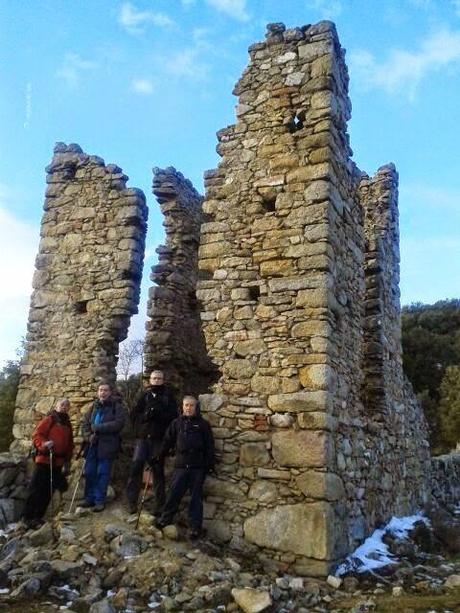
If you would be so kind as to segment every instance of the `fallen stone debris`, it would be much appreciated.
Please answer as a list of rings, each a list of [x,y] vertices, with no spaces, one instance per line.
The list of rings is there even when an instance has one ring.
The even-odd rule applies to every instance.
[[[351,611],[355,613],[392,610],[380,607],[385,601],[395,611],[421,611],[452,612],[460,610],[460,548],[452,551],[460,533],[460,521],[448,512],[432,509],[428,516],[407,522],[409,529],[392,529],[400,520],[381,530],[381,541],[386,547],[387,562],[378,567],[352,556],[326,579],[293,576],[262,566],[259,560],[225,548],[205,538],[197,542],[186,539],[186,531],[181,525],[159,531],[153,525],[153,516],[146,512],[141,513],[138,531],[134,529],[135,518],[114,502],[97,518],[89,511],[79,508],[71,515],[61,513],[35,530],[28,530],[20,523],[11,525],[0,537],[0,610],[37,612],[64,611],[79,613],[132,613],[149,611],[246,612],[332,612]],[[448,552],[441,537],[448,522],[451,537]],[[373,560],[382,562],[382,552],[375,551]],[[366,554],[371,561],[373,555],[369,548]]]

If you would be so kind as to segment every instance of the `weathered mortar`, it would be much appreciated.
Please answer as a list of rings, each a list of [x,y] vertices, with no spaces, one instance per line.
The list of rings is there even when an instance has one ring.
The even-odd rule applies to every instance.
[[[207,354],[201,324],[200,314],[196,296],[198,250],[202,217],[202,197],[194,188],[191,182],[173,168],[164,169],[154,168],[153,190],[165,218],[166,244],[158,247],[159,263],[152,267],[151,279],[157,284],[150,289],[147,313],[145,353],[145,370],[147,374],[156,367],[165,371],[167,381],[175,386],[180,393],[197,393],[207,388],[213,377],[214,370]]]
[[[95,396],[95,383],[102,377],[114,382],[116,377],[115,369],[119,343],[126,338],[131,315],[137,312],[144,254],[147,213],[144,194],[139,189],[126,187],[127,177],[117,165],[105,165],[101,158],[85,154],[78,145],[57,143],[53,159],[47,170],[47,185],[41,229],[41,240],[35,266],[25,355],[22,366],[14,419],[12,451],[24,451],[29,448],[31,431],[38,418],[50,410],[58,398],[66,396],[71,400],[71,420],[78,425],[80,415]]]
[[[240,100],[236,108],[237,123],[218,132],[218,151],[223,158],[217,170],[205,173],[206,192],[199,258],[201,275],[197,295],[202,305],[202,320],[209,355],[222,374],[210,394],[201,396],[202,405],[213,426],[221,458],[220,479],[207,480],[209,529],[242,547],[242,537],[262,548],[262,553],[305,574],[323,574],[371,530],[376,521],[414,508],[424,500],[429,472],[425,424],[421,412],[402,376],[399,325],[396,189],[385,192],[388,177],[366,182],[350,158],[346,123],[350,115],[347,71],[333,23],[324,23],[288,30],[281,24],[270,24],[266,42],[250,46],[251,62],[234,89]],[[376,368],[384,391],[376,400],[371,394]],[[381,312],[373,319],[372,293],[377,293]],[[376,359],[371,345],[377,335],[383,354]],[[372,256],[378,259],[379,279],[372,278]],[[412,492],[404,491],[412,477]],[[377,197],[383,191],[383,206]],[[380,205],[391,214],[380,213]]]

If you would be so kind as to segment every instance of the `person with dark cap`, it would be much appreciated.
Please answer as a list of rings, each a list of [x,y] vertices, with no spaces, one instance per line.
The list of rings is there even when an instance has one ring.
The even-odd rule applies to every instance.
[[[207,473],[215,473],[215,451],[213,435],[210,425],[201,415],[197,399],[192,396],[184,396],[182,407],[182,414],[172,422],[165,434],[163,445],[160,454],[152,459],[152,464],[162,460],[171,450],[175,449],[175,460],[170,489],[162,514],[155,523],[156,527],[160,529],[171,523],[182,499],[186,492],[190,491],[190,500],[188,511],[190,538],[195,539],[200,537],[202,533],[203,511],[203,486]]]
[[[152,456],[158,455],[161,450],[164,436],[168,427],[178,414],[175,398],[171,389],[164,384],[164,372],[160,370],[153,370],[150,375],[149,381],[150,385],[140,396],[131,416],[136,438],[131,467],[126,490],[130,513],[135,513],[137,509],[139,494],[141,488],[144,466]],[[152,465],[153,495],[154,500],[153,513],[157,516],[161,513],[165,499],[165,489],[164,458]]]

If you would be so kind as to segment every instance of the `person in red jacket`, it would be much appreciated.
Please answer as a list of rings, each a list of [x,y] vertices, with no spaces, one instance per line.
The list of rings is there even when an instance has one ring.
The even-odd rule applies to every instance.
[[[67,490],[67,482],[63,470],[64,465],[68,469],[73,451],[73,434],[68,412],[70,405],[69,400],[65,398],[58,401],[55,408],[37,424],[32,435],[33,444],[35,451],[35,468],[29,486],[29,491],[23,514],[23,520],[26,526],[30,528],[38,527],[41,523],[51,498],[51,489],[63,491]]]

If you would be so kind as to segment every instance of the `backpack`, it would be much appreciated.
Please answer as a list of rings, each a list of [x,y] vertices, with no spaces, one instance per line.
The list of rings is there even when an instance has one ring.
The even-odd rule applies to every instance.
[[[26,457],[33,459],[35,462],[35,458],[40,454],[44,455],[43,454],[35,445],[33,441],[32,444],[29,450],[28,456]],[[46,437],[48,437],[52,427],[57,423],[57,418],[53,415],[51,415],[52,418],[48,429],[46,433]]]

